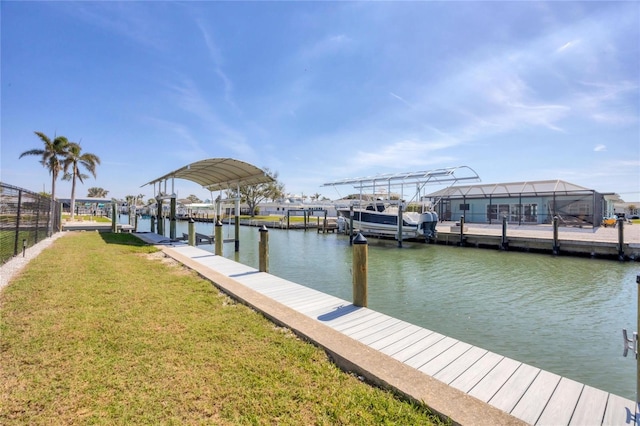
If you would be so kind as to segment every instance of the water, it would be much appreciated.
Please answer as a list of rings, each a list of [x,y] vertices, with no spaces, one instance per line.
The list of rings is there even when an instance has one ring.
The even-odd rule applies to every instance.
[[[636,363],[633,355],[623,358],[622,329],[637,331],[637,292],[636,275],[640,273],[637,263],[520,253],[405,242],[400,250],[395,241],[369,239],[368,303],[370,308],[517,360],[630,399],[635,400]],[[269,233],[270,273],[346,300],[352,300],[351,273],[351,252],[347,237],[340,235],[271,229]],[[224,257],[258,268],[258,228],[241,227],[240,252],[235,254],[233,244],[224,244]],[[197,232],[213,235],[213,224],[197,223]],[[224,225],[224,238],[233,238],[233,227]],[[178,236],[187,231],[187,223],[178,222]],[[149,230],[148,221],[142,221],[138,229]],[[198,246],[213,252],[213,246]]]

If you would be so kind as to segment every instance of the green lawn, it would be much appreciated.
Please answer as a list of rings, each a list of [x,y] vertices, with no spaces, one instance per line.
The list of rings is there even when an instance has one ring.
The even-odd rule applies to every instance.
[[[368,385],[333,365],[322,350],[295,337],[290,331],[277,327],[259,314],[225,296],[194,273],[166,260],[153,247],[143,246],[130,234],[91,233],[72,233],[59,239],[26,267],[22,274],[0,293],[0,424],[256,424],[308,425],[433,424],[439,422],[424,407],[401,400],[391,393]]]

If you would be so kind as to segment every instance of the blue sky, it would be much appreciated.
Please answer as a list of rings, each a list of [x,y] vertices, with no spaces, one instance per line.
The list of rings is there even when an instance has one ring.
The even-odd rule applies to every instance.
[[[53,2],[4,2],[0,2],[1,28],[1,181],[36,191],[50,190],[50,177],[34,156],[18,159],[20,152],[42,146],[34,131],[65,136],[101,158],[98,175],[79,186],[77,196],[85,196],[89,186],[103,187],[116,199],[141,193],[151,197],[152,188],[143,184],[187,164],[207,158],[230,157],[278,172],[287,192],[308,195],[319,193],[332,199],[352,191],[342,187],[339,194],[321,184],[345,178],[465,165],[474,169],[485,183],[561,179],[603,192],[617,192],[627,201],[640,201],[640,2]],[[175,189],[181,198],[193,193],[207,199],[210,193],[192,182],[177,179]],[[63,181],[57,187],[57,196],[70,196],[71,184]]]

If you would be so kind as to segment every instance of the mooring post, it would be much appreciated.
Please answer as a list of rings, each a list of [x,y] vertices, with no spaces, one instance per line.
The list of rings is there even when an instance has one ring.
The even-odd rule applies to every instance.
[[[620,217],[617,219],[618,237],[618,256],[619,260],[623,261],[625,257],[624,250],[624,219]]]
[[[150,222],[151,222],[150,226],[151,226],[150,232],[153,233],[155,233],[156,226],[155,225],[155,217],[156,216],[152,215],[150,217]]]
[[[176,195],[172,194],[170,202],[170,239],[174,240],[176,237],[176,220],[177,222],[176,214],[177,204]]]
[[[157,226],[158,234],[162,236],[164,236],[164,229],[163,208],[163,201],[162,199],[159,195],[156,199],[157,203],[156,202],[157,209],[156,207]]]
[[[191,246],[196,246],[195,224],[194,218],[190,218],[188,224],[188,244]]]
[[[558,216],[554,216],[553,219],[553,244],[552,251],[554,255],[558,255],[559,253],[559,243],[558,234],[559,220]]]
[[[223,255],[223,241],[222,222],[218,219],[215,225],[214,241],[215,243],[215,254],[221,256]]]
[[[507,233],[507,216],[505,215],[503,216],[502,225],[502,232],[501,249],[503,250],[507,250],[508,248]]]
[[[403,212],[402,205],[400,202],[398,205],[398,219],[397,217],[398,223],[398,247],[402,249],[403,239]]]
[[[350,207],[349,230],[348,228],[349,236],[349,244],[352,245],[353,241],[353,222],[354,208],[352,203],[350,206]]]
[[[264,224],[259,230],[260,239],[259,237],[259,271],[269,273],[269,258],[268,235],[268,230]]]
[[[368,246],[366,238],[360,232],[353,240],[353,305],[361,307],[367,307],[367,281],[368,259]]]
[[[234,244],[235,252],[239,252],[240,238],[240,198],[236,198],[235,203],[235,212],[234,221],[235,239]]]
[[[117,232],[117,206],[115,200],[112,204],[112,232],[115,233]]]
[[[459,244],[460,246],[464,246],[465,242],[464,241],[464,228],[465,220],[464,216],[461,216],[460,219],[460,239]]]

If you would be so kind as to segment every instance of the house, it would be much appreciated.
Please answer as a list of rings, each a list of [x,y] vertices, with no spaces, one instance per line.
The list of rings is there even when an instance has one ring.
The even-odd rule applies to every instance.
[[[509,223],[520,224],[550,224],[557,215],[561,225],[576,226],[599,226],[609,210],[613,211],[612,197],[608,197],[593,190],[561,180],[534,181],[460,186],[453,186],[437,191],[426,196],[431,199],[441,220],[459,221],[463,215],[466,222],[483,223],[501,223],[505,216]]]

